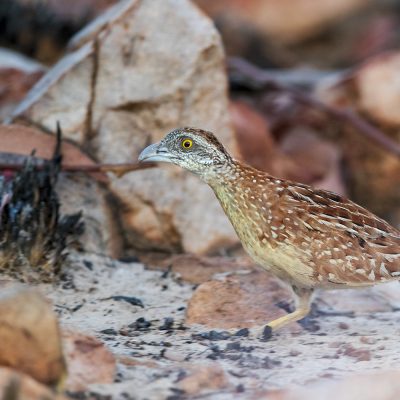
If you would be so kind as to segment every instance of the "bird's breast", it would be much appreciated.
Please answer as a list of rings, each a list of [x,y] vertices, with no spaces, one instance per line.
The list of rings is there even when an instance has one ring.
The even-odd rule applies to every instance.
[[[309,263],[305,254],[298,251],[298,249],[288,243],[281,242],[275,237],[274,232],[268,224],[268,210],[261,210],[255,206],[254,202],[248,201],[244,195],[238,199],[236,192],[225,190],[216,191],[217,196],[226,214],[230,220],[246,252],[262,267],[266,270],[271,272],[283,280],[306,287],[314,286],[314,272]]]

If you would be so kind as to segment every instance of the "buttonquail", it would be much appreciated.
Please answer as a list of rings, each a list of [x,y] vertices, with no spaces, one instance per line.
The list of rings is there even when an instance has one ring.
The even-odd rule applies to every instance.
[[[171,132],[160,142],[145,148],[139,157],[139,161],[162,161],[175,164],[197,175],[212,188],[236,231],[245,249],[258,264],[292,286],[298,301],[295,311],[268,324],[266,329],[274,330],[306,316],[309,312],[312,293],[317,288],[329,289],[362,287],[400,279],[400,232],[386,222],[360,206],[332,192],[315,189],[306,185],[275,178],[233,159],[212,133],[200,129],[182,128]]]

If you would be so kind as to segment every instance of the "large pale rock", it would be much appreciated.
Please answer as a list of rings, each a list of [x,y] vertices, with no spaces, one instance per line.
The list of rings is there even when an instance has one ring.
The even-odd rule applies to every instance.
[[[139,153],[146,144],[160,139],[168,131],[178,126],[192,125],[214,131],[231,152],[236,153],[236,144],[230,126],[227,107],[227,87],[221,42],[212,22],[187,0],[132,0],[122,2],[108,11],[74,39],[71,46],[77,49],[57,64],[32,91],[16,112],[16,117],[26,119],[49,129],[53,129],[57,120],[61,121],[66,136],[91,149],[93,155],[103,162],[135,162]],[[138,172],[113,181],[111,187],[126,206],[120,210],[127,234],[128,243],[136,247],[175,250],[183,249],[197,253],[209,252],[220,246],[229,246],[237,242],[236,236],[209,188],[193,177],[175,168],[164,168]]]
[[[67,55],[48,72],[33,88],[28,94],[23,102],[14,110],[14,115],[22,114],[23,118],[33,122],[51,132],[55,130],[57,122],[61,123],[64,136],[76,141],[81,144],[84,142],[89,115],[89,108],[92,93],[91,88],[94,71],[94,53],[93,44],[89,43],[73,53]]]

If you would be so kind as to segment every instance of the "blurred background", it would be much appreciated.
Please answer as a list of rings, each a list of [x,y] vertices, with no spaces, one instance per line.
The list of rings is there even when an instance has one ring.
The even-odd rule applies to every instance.
[[[229,56],[240,56],[264,68],[290,68],[305,66],[326,69],[333,69],[349,67],[383,51],[398,48],[400,41],[400,2],[396,0],[322,0],[317,2],[308,0],[192,0],[213,19],[223,38],[226,51]],[[54,63],[63,54],[66,45],[71,36],[118,0],[71,0],[67,2],[60,0],[2,0],[0,4],[0,46],[13,49],[48,65]]]
[[[274,175],[311,184],[346,195],[398,226],[400,222],[400,165],[399,161],[400,93],[400,0],[193,0],[213,21],[221,34],[227,57],[227,66],[230,89],[230,114],[242,157],[249,163]],[[0,7],[0,116],[5,118],[44,72],[65,54],[68,42],[75,33],[119,0],[1,0]],[[30,58],[29,62],[11,60],[8,49]]]

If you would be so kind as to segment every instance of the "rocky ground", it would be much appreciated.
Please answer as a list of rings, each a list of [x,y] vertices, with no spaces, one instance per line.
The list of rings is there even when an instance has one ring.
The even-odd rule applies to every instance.
[[[273,277],[265,278],[276,289],[268,292],[268,285],[263,279],[267,274],[250,268],[219,274],[212,280],[198,286],[183,280],[180,274],[166,270],[150,270],[140,263],[119,262],[102,256],[85,254],[73,256],[68,275],[60,287],[41,286],[43,291],[52,299],[63,327],[85,332],[100,339],[116,358],[115,382],[106,384],[93,384],[88,387],[87,398],[138,399],[168,399],[201,398],[224,399],[241,398],[290,399],[290,389],[320,382],[329,387],[335,379],[399,368],[400,354],[397,350],[400,330],[400,314],[395,308],[400,296],[390,287],[383,290],[335,291],[319,294],[313,315],[300,325],[296,324],[276,334],[267,341],[247,338],[240,329],[237,336],[231,335],[219,327],[225,323],[224,308],[230,301],[239,312],[231,311],[230,319],[237,322],[237,327],[250,326],[259,312],[257,302],[262,301],[272,309],[287,307],[289,299],[284,297],[275,303],[277,289]],[[203,304],[193,304],[193,294],[213,282],[220,282],[222,291],[225,285],[232,285],[232,279],[238,280],[243,289],[246,285],[246,275],[257,275],[252,289],[256,293],[264,290],[262,297],[254,296],[257,303],[251,304],[244,296],[238,295],[236,299],[219,297],[219,293],[214,293],[221,306],[209,311],[207,325],[187,324],[188,302],[191,309]],[[242,307],[247,307],[247,322],[243,320]]]

